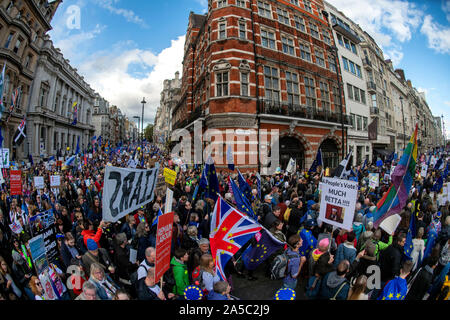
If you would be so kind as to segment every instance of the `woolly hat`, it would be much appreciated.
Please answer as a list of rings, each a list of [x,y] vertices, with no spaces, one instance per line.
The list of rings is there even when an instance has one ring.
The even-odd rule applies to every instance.
[[[90,251],[94,251],[98,249],[98,245],[97,244],[93,239],[89,238],[87,241],[87,249]]]

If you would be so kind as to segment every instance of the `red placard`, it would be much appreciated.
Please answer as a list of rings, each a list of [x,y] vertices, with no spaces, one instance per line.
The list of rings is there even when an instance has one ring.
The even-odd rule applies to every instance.
[[[162,215],[158,219],[157,235],[156,244],[156,250],[155,273],[155,282],[157,282],[161,279],[164,274],[170,267],[170,256],[171,250],[172,234],[174,217],[174,213],[173,212]]]
[[[13,195],[22,195],[22,182],[21,180],[22,174],[20,170],[11,170],[10,173],[10,194]]]

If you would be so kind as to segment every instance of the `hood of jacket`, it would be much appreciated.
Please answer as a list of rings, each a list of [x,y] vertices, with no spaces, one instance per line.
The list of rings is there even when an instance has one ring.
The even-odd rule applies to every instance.
[[[181,263],[179,260],[174,257],[172,257],[171,262],[170,264],[174,266],[175,268],[175,266],[183,268],[187,268],[186,264]]]
[[[335,288],[341,285],[345,280],[345,278],[341,277],[338,276],[336,272],[337,271],[334,271],[330,273],[326,282],[326,285],[330,288]]]

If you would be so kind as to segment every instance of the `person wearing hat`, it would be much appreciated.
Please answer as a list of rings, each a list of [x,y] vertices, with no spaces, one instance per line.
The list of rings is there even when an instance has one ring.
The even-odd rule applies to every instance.
[[[99,248],[97,243],[94,239],[90,238],[87,241],[87,247],[88,251],[82,256],[82,261],[85,268],[87,274],[90,274],[90,267],[93,263],[97,263],[101,265],[105,270],[111,274],[115,274],[115,267],[107,251],[103,248]]]
[[[33,275],[33,270],[28,267],[27,263],[19,253],[13,250],[12,254],[13,262],[11,267],[14,278],[18,280],[17,284],[18,284],[21,289],[26,293],[30,300],[34,300],[34,296],[29,285],[30,280]]]
[[[329,249],[330,244],[330,240],[327,238],[323,238],[322,240],[318,242],[318,246],[315,250],[311,251],[311,252],[308,258],[308,262],[309,274],[313,274],[314,268],[314,267],[320,256],[327,252]]]
[[[147,217],[145,216],[144,209],[142,206],[141,208],[139,208],[134,216],[135,222],[135,227],[137,228],[140,223],[147,223],[148,225]]]

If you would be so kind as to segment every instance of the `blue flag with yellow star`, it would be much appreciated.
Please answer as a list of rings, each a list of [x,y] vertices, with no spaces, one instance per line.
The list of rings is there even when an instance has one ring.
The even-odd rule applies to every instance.
[[[256,244],[252,245],[243,253],[242,257],[244,265],[247,270],[254,270],[263,262],[274,253],[279,250],[284,248],[286,244],[280,241],[274,237],[271,233],[264,229],[262,229],[259,233],[255,235],[256,239],[258,240]]]
[[[229,179],[236,204],[236,208],[243,213],[245,213],[254,220],[257,221],[257,217],[254,212],[250,203],[243,193],[238,187],[234,181],[229,176]]]
[[[210,156],[206,162],[204,172],[206,175],[205,180],[206,178],[207,184],[204,196],[211,199],[217,202],[219,190],[219,183],[216,172],[214,162],[211,156]],[[203,175],[202,178],[203,180]]]
[[[404,300],[407,293],[407,282],[406,280],[399,277],[397,277],[392,280],[388,282],[384,288],[382,293],[379,297],[378,300]]]
[[[314,236],[311,231],[306,229],[302,229],[300,233],[300,237],[302,238],[302,245],[299,250],[300,255],[302,256],[309,257],[310,252],[314,250],[316,248],[317,244],[317,240]],[[303,216],[307,216],[306,214]]]
[[[252,190],[251,188],[242,174],[238,168],[238,178],[239,188],[241,191],[250,202],[252,198]]]
[[[415,223],[415,216],[413,215],[411,215],[409,229],[406,237],[406,241],[404,247],[404,254],[408,260],[412,260],[411,254],[413,250],[413,241],[412,241],[415,236],[415,232],[416,228]]]

